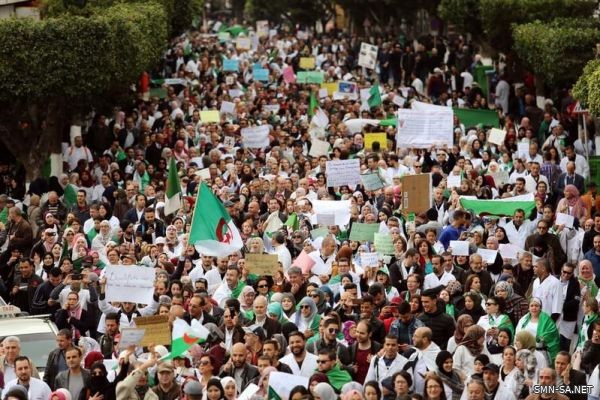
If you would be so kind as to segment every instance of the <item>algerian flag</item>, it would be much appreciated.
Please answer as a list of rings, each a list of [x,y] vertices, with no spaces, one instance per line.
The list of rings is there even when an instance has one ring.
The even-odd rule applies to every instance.
[[[380,85],[376,84],[370,88],[369,93],[370,95],[368,99],[368,104],[370,108],[372,108],[378,106],[382,104],[381,94],[380,93],[379,86]]]
[[[167,189],[165,199],[165,204],[164,211],[165,215],[169,215],[173,213],[178,211],[182,206],[181,199],[181,190],[177,168],[175,158],[172,157],[170,162],[168,178],[167,183]]]
[[[296,386],[308,387],[309,381],[307,377],[276,371],[270,373],[269,377],[268,400],[275,400],[288,399],[291,391]]]
[[[294,231],[299,229],[299,222],[297,214],[294,212],[289,215],[285,223],[286,226],[290,227]]]
[[[171,352],[163,357],[161,360],[167,360],[175,358],[182,355],[184,353],[193,345],[199,342],[201,343],[205,341],[210,333],[198,320],[192,319],[192,327],[186,321],[178,318],[173,323]]]
[[[534,196],[532,193],[525,195],[510,197],[501,199],[485,200],[480,200],[472,196],[461,196],[459,200],[461,206],[464,210],[471,211],[477,215],[511,216],[512,216],[517,209],[523,209],[527,217],[536,207]]]
[[[202,182],[196,202],[191,225],[190,234],[188,242],[194,244],[198,252],[203,255],[217,257],[222,257],[227,256],[239,250],[244,246],[239,232],[233,221],[222,204],[211,191],[206,184]]]
[[[314,91],[311,91],[309,102],[308,114],[309,116],[313,116],[315,112],[315,110],[318,106],[318,101],[317,99]]]
[[[63,201],[67,207],[69,207],[76,204],[77,200],[77,189],[74,185],[70,184],[69,184],[65,187],[64,192]]]

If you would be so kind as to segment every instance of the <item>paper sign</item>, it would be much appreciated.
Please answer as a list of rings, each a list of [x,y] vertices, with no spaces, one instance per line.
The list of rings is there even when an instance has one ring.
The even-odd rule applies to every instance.
[[[220,42],[226,42],[230,40],[231,38],[231,36],[229,32],[219,32],[218,34],[218,38]]]
[[[219,111],[214,110],[211,110],[207,111],[200,111],[200,119],[205,123],[220,123],[220,116]]]
[[[251,400],[255,394],[259,391],[260,388],[255,384],[254,383],[250,383],[246,388],[236,399],[237,400]]]
[[[269,146],[269,139],[270,125],[263,125],[255,127],[245,128],[241,130],[242,141],[246,147],[251,148],[263,148]]]
[[[223,144],[224,144],[226,148],[231,149],[234,147],[235,147],[236,140],[234,137],[228,136],[224,136],[223,139]]]
[[[529,152],[529,143],[523,143],[521,142],[517,144],[517,156],[524,161],[528,158]]]
[[[366,191],[375,191],[384,187],[385,185],[381,178],[380,178],[379,174],[375,173],[371,173],[367,174],[361,174],[361,181],[363,186]]]
[[[168,315],[154,315],[152,316],[140,317],[134,318],[134,323],[137,328],[144,328],[146,332],[140,344],[140,345],[145,347],[153,344],[158,345],[171,345],[171,331],[168,322]]]
[[[350,208],[351,204],[350,200],[335,201],[333,200],[313,200],[313,209],[316,214],[321,214],[334,213],[336,217],[335,220],[335,225],[344,226],[348,224],[350,220]]]
[[[299,67],[305,70],[314,70],[316,65],[316,62],[314,57],[301,57],[299,63]]]
[[[375,223],[371,224],[354,222],[352,225],[350,234],[349,239],[356,241],[367,241],[372,242],[374,239],[374,234],[379,232],[379,224]]]
[[[302,40],[307,40],[309,36],[307,31],[298,31],[296,35],[297,39]]]
[[[338,92],[345,94],[354,94],[358,95],[359,91],[358,90],[358,86],[355,82],[351,82],[341,81],[339,82],[338,83]]]
[[[317,214],[317,223],[320,225],[326,226],[335,225],[335,214],[333,213],[329,213],[325,214]]]
[[[368,149],[372,149],[372,144],[375,142],[379,142],[381,150],[382,149],[386,149],[387,147],[387,136],[385,132],[378,132],[376,133],[366,133],[365,136],[365,148]]]
[[[480,158],[471,158],[470,161],[473,167],[473,169],[478,170],[481,168],[483,160]]]
[[[388,234],[376,233],[374,235],[374,243],[377,253],[384,255],[394,255],[395,253],[392,236]]]
[[[262,68],[264,69],[255,69],[253,72],[253,76],[255,80],[264,82],[268,82],[269,80],[269,71],[270,70]]]
[[[360,159],[353,159],[349,160],[339,160],[327,161],[326,166],[327,187],[334,187],[348,185],[352,185],[354,186],[361,183],[360,172]]]
[[[283,77],[285,82],[288,83],[294,83],[296,80],[296,76],[292,67],[290,65],[283,70]]]
[[[360,257],[361,265],[363,268],[367,266],[378,266],[379,264],[379,255],[376,251],[371,253],[360,253]]]
[[[206,168],[196,171],[195,175],[200,176],[201,179],[204,180],[210,180],[211,178],[209,168]]]
[[[326,98],[328,96],[328,92],[326,88],[320,88],[318,92],[319,99]]]
[[[231,98],[235,98],[244,96],[244,92],[242,90],[238,89],[231,89],[227,91],[229,92],[228,93]]]
[[[321,86],[322,89],[326,89],[329,96],[332,96],[334,93],[339,91],[339,87],[338,82],[333,82],[331,83],[322,83]]]
[[[297,82],[301,84],[319,84],[323,83],[324,79],[324,73],[321,71],[298,71],[297,76]]]
[[[477,254],[481,255],[482,259],[482,261],[488,264],[488,265],[493,264],[495,263],[496,257],[498,253],[499,252],[495,250],[485,249],[480,248],[477,250]]]
[[[225,84],[229,86],[234,85],[235,81],[235,77],[231,75],[227,75],[225,78]]]
[[[469,242],[465,241],[450,241],[449,249],[450,248],[452,252],[453,257],[454,256],[469,256]]]
[[[140,328],[123,328],[120,330],[120,334],[119,349],[125,349],[132,345],[139,346],[145,334],[146,329]]]
[[[228,72],[237,72],[239,68],[239,60],[237,59],[224,59],[223,62],[223,71]]]
[[[303,250],[298,256],[292,263],[293,267],[294,266],[300,267],[304,273],[309,273],[315,263],[315,261]],[[325,232],[324,237],[328,232],[327,228],[318,228],[321,229],[325,229]],[[314,236],[313,240],[317,238]],[[318,236],[321,237],[323,236]]]
[[[358,64],[363,67],[371,69],[375,69],[376,64],[377,60],[378,47],[362,41],[359,55]]]
[[[227,114],[235,114],[235,104],[231,102],[225,101],[224,100],[221,104],[220,113]]]
[[[261,21],[256,21],[256,32],[258,37],[260,38],[269,36],[269,21],[267,20],[259,20]]]
[[[310,231],[313,240],[318,239],[316,238],[324,237],[329,233],[329,229],[326,227],[321,227],[323,228],[318,228]],[[314,265],[314,260],[313,263]]]
[[[319,108],[315,110],[315,113],[311,122],[312,124],[321,128],[326,128],[329,123],[329,119],[326,113],[320,108]]]
[[[252,254],[250,253],[245,256],[246,265],[251,273],[258,275],[258,276],[267,275],[271,276],[277,270],[278,266],[278,256],[275,254]]]
[[[401,96],[397,95],[394,95],[392,102],[396,105],[401,108],[403,108],[406,102],[406,99]]]
[[[445,144],[450,148],[453,144],[453,116],[452,109],[449,107],[447,112],[433,112],[428,110],[398,109],[397,134],[397,148],[429,148],[433,146],[442,146]]]
[[[311,146],[309,154],[309,156],[314,157],[318,157],[322,155],[327,155],[329,152],[330,143],[328,142],[316,139],[311,140]]]
[[[451,174],[448,175],[447,180],[447,187],[448,189],[455,188],[460,188],[462,180],[462,178],[460,174],[459,175],[455,175],[451,173]]]
[[[133,266],[114,266],[110,265],[105,269],[106,285],[106,301],[110,302],[114,301],[119,302],[131,302],[141,304],[149,304],[153,303],[155,273],[153,268]]]
[[[250,38],[242,37],[238,37],[236,40],[236,48],[240,50],[249,50],[251,47],[251,40]]]
[[[309,384],[309,379],[303,376],[274,371],[269,374],[269,389],[276,393],[277,397],[268,396],[271,398],[277,398],[286,400],[290,398],[290,394],[292,390],[295,386],[301,386],[307,388]]]
[[[488,142],[495,144],[499,146],[503,144],[506,136],[506,131],[495,128],[492,128],[489,134]]]
[[[280,105],[278,104],[268,104],[263,106],[263,110],[268,111],[274,114],[278,113],[280,109]]]
[[[489,173],[488,175],[492,176],[494,180],[496,187],[500,187],[509,182],[509,172],[507,171],[499,171],[495,173]]]
[[[507,244],[500,244],[499,247],[499,251],[503,259],[518,259],[519,257],[519,253],[523,251],[519,246],[509,243]]]
[[[564,213],[557,213],[556,216],[556,220],[555,224],[558,225],[565,225],[565,228],[573,228],[574,221],[574,217],[568,214]]]

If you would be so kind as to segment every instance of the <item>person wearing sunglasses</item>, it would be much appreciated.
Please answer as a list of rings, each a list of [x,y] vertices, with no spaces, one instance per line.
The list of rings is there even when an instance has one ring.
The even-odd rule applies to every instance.
[[[352,378],[349,372],[341,368],[340,364],[337,360],[335,351],[330,349],[323,349],[318,352],[317,365],[318,372],[325,374],[327,377],[330,385],[338,392],[340,392],[343,385],[352,381]]]
[[[320,354],[321,350],[330,350],[335,352],[340,362],[345,366],[351,363],[350,355],[346,346],[338,341],[338,336],[340,333],[341,326],[339,320],[333,317],[328,317],[325,321],[319,339],[307,344],[307,351],[316,355]]]

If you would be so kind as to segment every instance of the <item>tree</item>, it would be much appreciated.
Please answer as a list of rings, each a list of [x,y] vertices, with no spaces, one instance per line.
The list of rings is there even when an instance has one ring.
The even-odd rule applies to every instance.
[[[591,115],[600,116],[600,59],[593,59],[586,64],[581,75],[573,88],[573,96],[581,102],[582,108],[589,108]]]
[[[0,35],[4,39],[0,45],[0,105],[4,111],[0,117],[0,138],[26,170],[28,182],[40,176],[42,167],[50,153],[60,153],[61,134],[70,123],[71,117],[79,112],[87,111],[99,99],[115,90],[126,88],[138,78],[139,74],[157,62],[161,57],[167,38],[167,18],[163,6],[153,2],[131,4],[118,4],[94,13],[87,17],[66,14],[37,21],[30,19],[8,19],[0,21]]]
[[[544,23],[538,21],[531,23],[518,25],[513,28],[513,35],[515,43],[515,49],[519,57],[536,76],[542,78],[548,84],[556,85],[574,82],[581,73],[586,62],[594,57],[596,44],[600,38],[600,25],[593,19],[564,19],[560,18]]]

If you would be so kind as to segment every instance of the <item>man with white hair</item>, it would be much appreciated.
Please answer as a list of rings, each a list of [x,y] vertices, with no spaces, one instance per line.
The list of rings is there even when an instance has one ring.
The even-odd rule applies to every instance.
[[[14,364],[16,359],[22,355],[20,352],[21,348],[21,340],[16,336],[7,336],[2,342],[2,347],[4,355],[0,356],[0,371],[3,375],[4,381],[7,382],[17,378]],[[30,360],[32,367],[32,376],[36,378],[40,378],[37,369]]]

